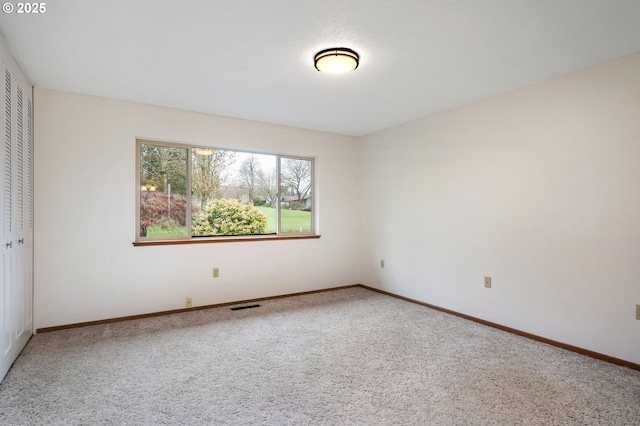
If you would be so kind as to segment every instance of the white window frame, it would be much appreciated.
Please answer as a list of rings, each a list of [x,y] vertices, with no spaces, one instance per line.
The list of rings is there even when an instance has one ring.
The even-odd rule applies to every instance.
[[[136,152],[136,196],[136,225],[134,246],[203,243],[274,240],[320,238],[317,232],[317,220],[318,196],[316,186],[316,158],[310,157],[255,151],[216,147],[202,145],[163,141],[146,138],[137,138],[135,146]],[[187,194],[192,194],[192,153],[193,149],[221,150],[248,154],[265,155],[275,156],[276,162],[277,188],[276,215],[276,230],[275,234],[254,235],[250,234],[233,236],[222,235],[216,236],[191,236],[191,226],[187,224],[186,229],[186,236],[170,236],[154,237],[140,236],[141,180],[141,145],[148,145],[161,146],[182,149],[186,149],[187,154],[186,165],[186,178]],[[307,232],[282,232],[281,228],[282,196],[282,180],[281,165],[282,159],[297,159],[311,162],[311,207],[310,212],[311,230]],[[186,199],[186,219],[188,224],[192,219],[192,196],[188,195]]]

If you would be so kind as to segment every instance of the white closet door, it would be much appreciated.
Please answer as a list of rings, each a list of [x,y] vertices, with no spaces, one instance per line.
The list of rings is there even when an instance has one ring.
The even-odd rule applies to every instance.
[[[32,230],[33,200],[33,122],[32,87],[4,46],[0,46],[2,61],[2,144],[0,164],[2,170],[0,174],[2,195],[0,199],[1,211],[0,265],[2,269],[0,276],[1,287],[0,294],[0,380],[4,377],[11,366],[32,335],[33,321],[33,275],[32,271],[33,259],[33,234]]]
[[[24,76],[18,75],[16,79],[16,125],[15,154],[13,158],[15,166],[15,180],[13,186],[14,207],[13,211],[15,218],[14,223],[15,229],[14,234],[16,278],[16,314],[14,328],[14,340],[21,350],[27,342],[32,334],[32,281],[28,279],[27,260],[31,256],[27,248],[28,242],[27,233],[26,200],[28,191],[26,186],[28,182],[27,150],[29,131],[27,126],[30,122],[28,115],[27,100],[31,98],[31,88]]]

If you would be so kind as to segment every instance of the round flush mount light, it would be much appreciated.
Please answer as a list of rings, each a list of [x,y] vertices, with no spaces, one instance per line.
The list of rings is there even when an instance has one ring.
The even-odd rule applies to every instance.
[[[315,64],[315,68],[319,71],[330,74],[342,74],[350,72],[356,69],[359,64],[359,55],[353,50],[346,48],[331,48],[320,51],[316,54],[314,60]]]

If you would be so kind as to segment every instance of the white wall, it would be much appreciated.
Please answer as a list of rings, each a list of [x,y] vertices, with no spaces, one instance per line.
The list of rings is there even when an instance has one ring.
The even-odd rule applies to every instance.
[[[640,304],[640,190],[640,53],[576,73],[374,134],[361,139],[40,89],[35,90],[36,157],[35,278],[37,328],[181,308],[185,297],[192,297],[195,306],[361,283],[566,343],[640,363],[640,322],[634,319],[635,304]],[[321,240],[209,244],[133,248],[135,232],[135,137],[318,157]],[[483,276],[493,276],[493,289],[483,288]],[[221,267],[220,279],[211,279],[211,267]]]
[[[640,303],[640,53],[559,78],[371,135],[363,139],[361,173],[363,214],[361,283],[556,340],[640,364],[640,321],[635,320],[635,305]],[[493,289],[484,289],[483,276],[493,277]],[[385,269],[379,269],[380,258],[386,261]]]
[[[354,254],[358,246],[357,163],[357,139],[350,137],[78,95],[37,88],[35,94],[36,179],[35,184],[35,307],[37,328],[182,308],[186,297],[192,297],[194,306],[226,302],[355,284],[359,282],[359,270]],[[141,137],[232,148],[316,157],[318,173],[320,239],[308,240],[137,247],[131,246],[137,229],[135,219],[135,137]],[[220,267],[220,279],[212,279],[212,267]]]

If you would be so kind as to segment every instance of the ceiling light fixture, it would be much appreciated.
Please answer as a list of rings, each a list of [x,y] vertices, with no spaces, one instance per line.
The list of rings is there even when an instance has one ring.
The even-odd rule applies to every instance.
[[[353,50],[346,48],[331,48],[320,51],[316,54],[314,60],[315,64],[315,68],[319,71],[330,74],[342,74],[350,72],[356,69],[359,64],[359,55]]]

